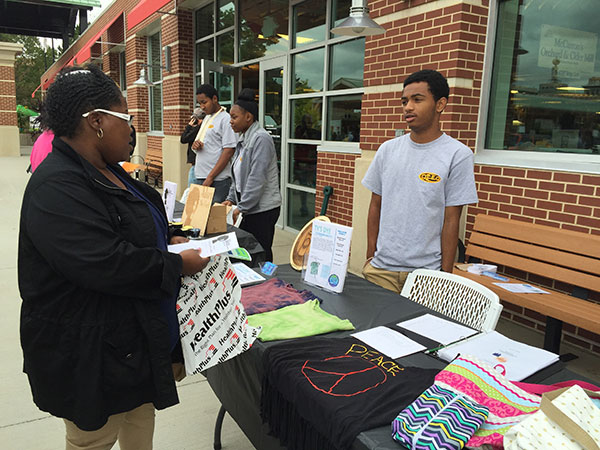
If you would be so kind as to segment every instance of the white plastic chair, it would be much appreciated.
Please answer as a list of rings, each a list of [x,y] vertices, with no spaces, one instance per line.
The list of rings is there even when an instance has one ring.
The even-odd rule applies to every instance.
[[[409,274],[402,290],[401,295],[472,328],[485,332],[494,330],[503,307],[500,303],[498,295],[486,287],[476,282],[461,276],[445,272],[423,269],[418,269]]]

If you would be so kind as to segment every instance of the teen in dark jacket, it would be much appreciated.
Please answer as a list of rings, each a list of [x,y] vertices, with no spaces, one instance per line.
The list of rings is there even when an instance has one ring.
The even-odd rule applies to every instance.
[[[84,69],[69,68],[61,72],[49,89],[42,113],[55,135],[52,152],[32,175],[24,194],[19,234],[18,277],[23,303],[21,313],[21,340],[24,356],[24,370],[28,376],[35,402],[40,409],[67,420],[67,449],[95,448],[98,439],[119,439],[122,449],[151,449],[155,407],[161,409],[178,403],[171,365],[171,352],[177,340],[175,302],[181,274],[193,274],[203,269],[208,261],[193,250],[176,255],[166,251],[166,244],[182,240],[170,236],[160,195],[152,188],[129,177],[117,163],[128,158],[130,149],[130,120],[125,101],[115,83],[97,68]],[[128,436],[129,443],[121,441]]]
[[[187,163],[192,165],[191,166],[188,176],[188,187],[195,181],[194,164],[195,164],[196,154],[194,150],[192,150],[192,145],[198,133],[204,117],[205,117],[205,113],[200,108],[196,108],[184,130],[180,138],[180,142],[183,144],[188,144],[187,153]]]

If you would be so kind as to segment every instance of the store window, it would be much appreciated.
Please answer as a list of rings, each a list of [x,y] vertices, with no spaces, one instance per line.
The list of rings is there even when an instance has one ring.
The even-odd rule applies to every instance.
[[[289,5],[288,0],[270,0],[264,8],[257,8],[254,0],[239,0],[241,14],[240,25],[240,61],[248,61],[258,58],[280,54],[287,51],[289,47],[288,25],[289,21]]]
[[[301,53],[297,53],[292,56],[293,92],[297,94],[316,92],[322,91],[324,86],[323,79],[325,60],[325,47]]]
[[[150,65],[147,69],[149,78],[154,84],[149,90],[150,120],[150,131],[163,131],[163,120],[162,113],[163,109],[162,84],[161,53],[161,39],[160,32],[148,37],[148,60]]]
[[[127,92],[126,69],[126,59],[125,52],[120,52],[118,57],[119,65],[118,64],[119,70],[119,82],[120,88],[122,92],[125,97],[127,96]]]
[[[294,18],[293,41],[293,47],[299,47],[320,42],[326,39],[326,10],[327,2],[320,0],[307,0],[294,6]]]
[[[236,12],[235,2],[231,0],[217,0],[195,11],[195,18],[196,42],[195,46],[196,60],[196,71],[201,72],[201,59],[220,62],[220,63],[230,65],[236,63],[236,49],[235,34]]]
[[[590,13],[598,10],[598,2],[594,0],[581,0],[573,3],[560,0],[506,0],[499,2],[498,18],[491,83],[491,91],[485,140],[485,148],[495,150],[501,150],[591,154],[600,152],[600,43],[598,39],[597,14]]]

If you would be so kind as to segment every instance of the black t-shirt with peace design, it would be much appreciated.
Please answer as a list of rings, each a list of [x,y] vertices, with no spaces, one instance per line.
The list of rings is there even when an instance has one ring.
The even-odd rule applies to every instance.
[[[270,347],[265,352],[263,359],[265,370],[261,401],[261,416],[269,425],[272,433],[291,450],[341,450],[350,448],[357,435],[366,430],[390,424],[397,414],[433,384],[435,376],[440,370],[409,367],[403,367],[355,338],[333,338],[313,337],[286,342]]]

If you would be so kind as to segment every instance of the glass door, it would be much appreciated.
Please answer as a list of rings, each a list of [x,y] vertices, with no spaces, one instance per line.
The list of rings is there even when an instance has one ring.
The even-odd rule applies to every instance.
[[[279,226],[286,227],[286,207],[287,201],[286,197],[287,163],[284,152],[286,137],[286,123],[288,123],[286,102],[284,98],[288,90],[287,85],[287,57],[283,56],[260,62],[259,91],[259,119],[262,126],[272,136],[277,154],[280,177],[280,185],[283,203],[282,210],[278,223]]]
[[[199,80],[201,84],[211,84],[218,91],[219,104],[223,106],[229,111],[237,98],[237,93],[241,90],[240,73],[239,69],[212,61],[203,59],[200,63],[201,71],[201,79]]]

